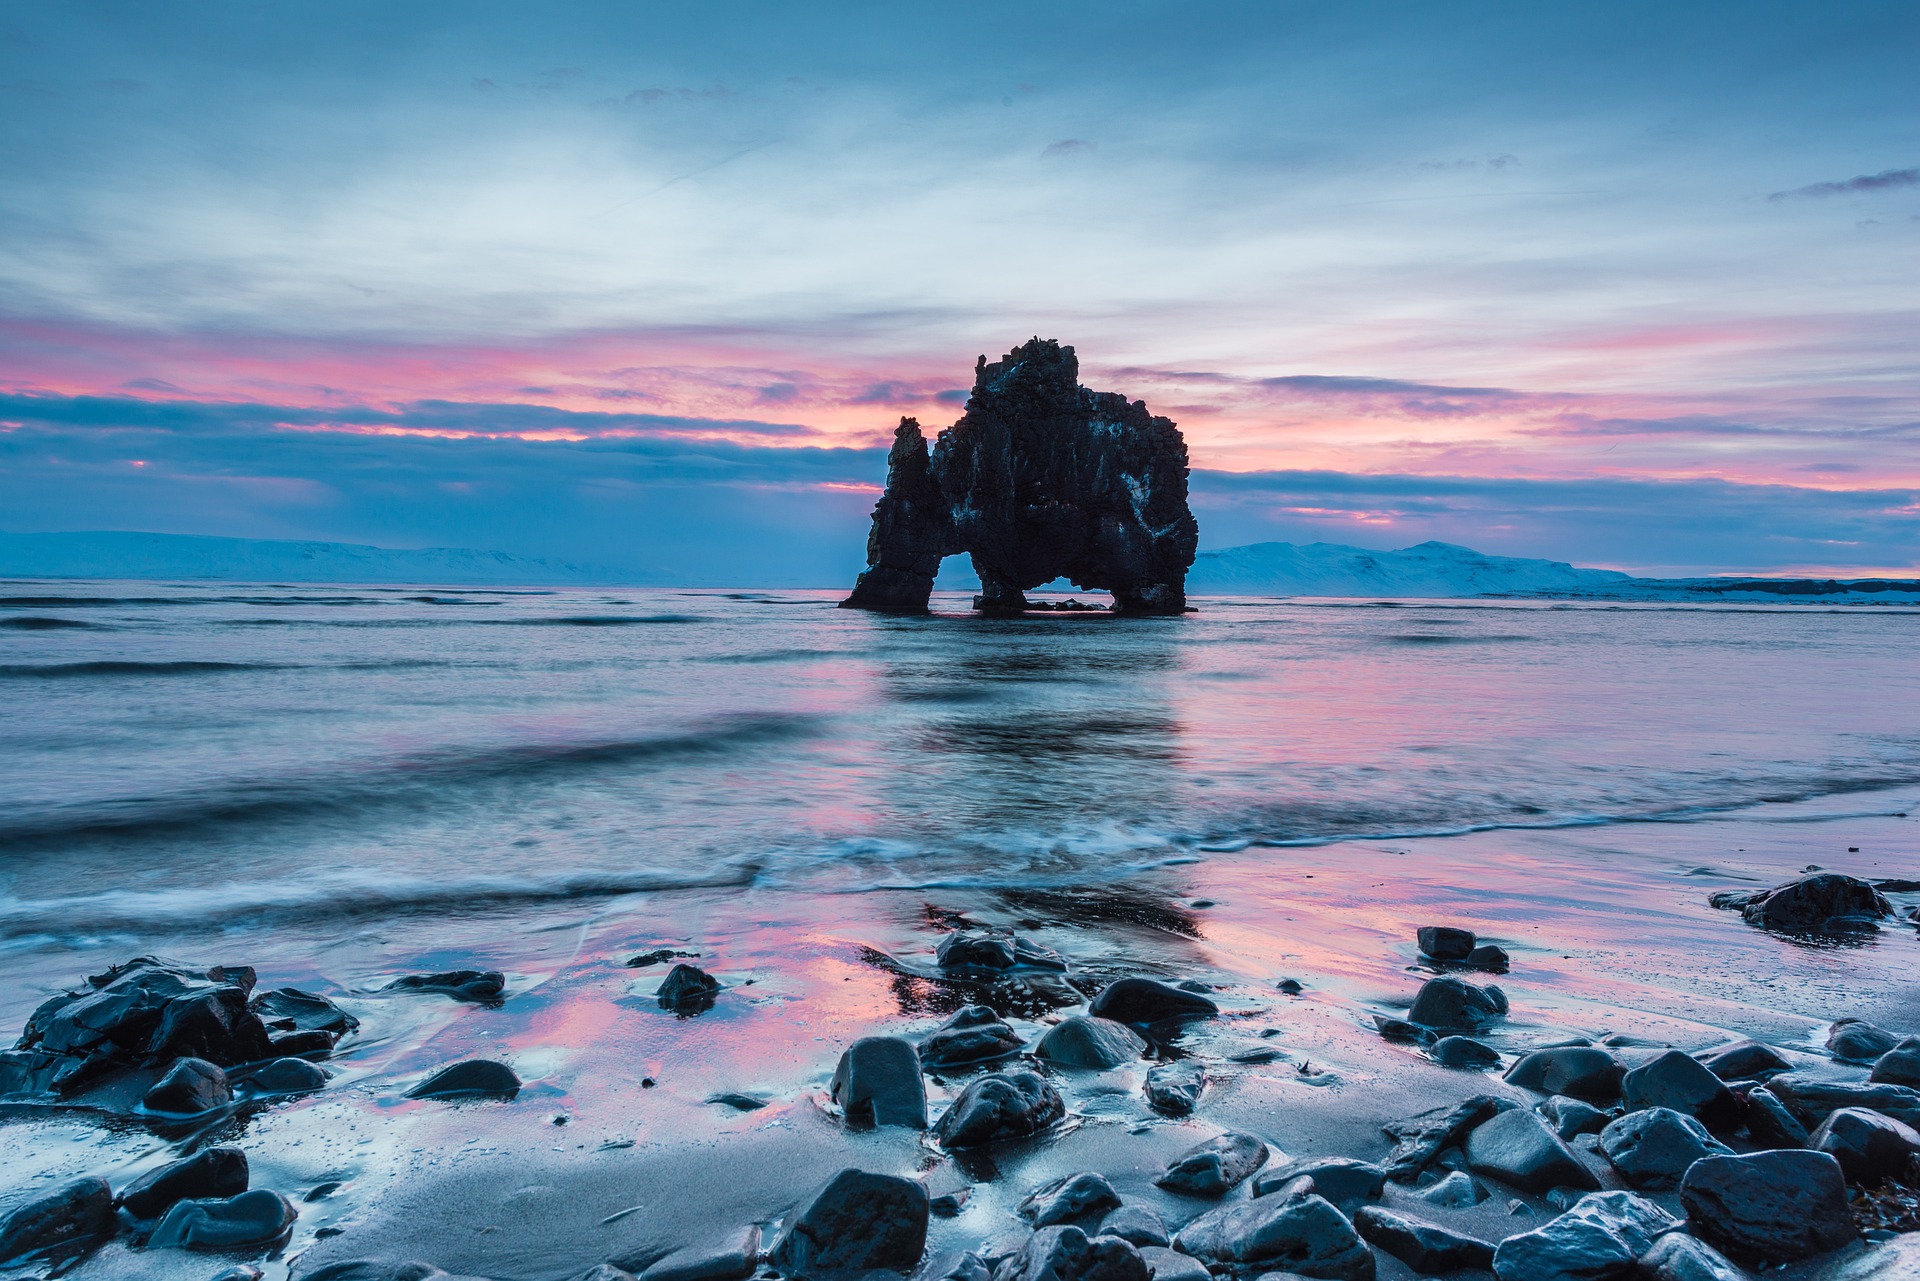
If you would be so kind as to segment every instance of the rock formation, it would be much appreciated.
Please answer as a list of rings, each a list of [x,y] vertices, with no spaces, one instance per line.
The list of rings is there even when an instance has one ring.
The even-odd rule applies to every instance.
[[[842,607],[923,613],[944,556],[968,552],[982,583],[976,608],[1010,612],[1026,608],[1024,591],[1064,576],[1083,589],[1110,591],[1118,612],[1173,615],[1185,610],[1185,576],[1195,557],[1198,529],[1187,503],[1187,450],[1175,423],[1116,393],[1096,393],[1078,385],[1075,349],[1037,337],[992,365],[981,355],[965,414],[929,448],[916,419],[903,418],[889,454],[887,488],[875,509],[867,565]]]

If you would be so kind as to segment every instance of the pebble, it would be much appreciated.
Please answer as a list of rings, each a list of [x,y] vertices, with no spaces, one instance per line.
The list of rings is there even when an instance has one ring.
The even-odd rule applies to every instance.
[[[457,970],[445,972],[403,976],[386,985],[384,992],[418,992],[444,995],[463,1002],[488,1005],[499,1004],[503,999],[506,987],[505,975],[499,971]]]
[[[1418,1192],[1419,1196],[1428,1203],[1449,1208],[1467,1208],[1484,1202],[1491,1195],[1484,1185],[1467,1173],[1460,1171],[1452,1171],[1436,1182]]]
[[[1498,1067],[1502,1061],[1499,1052],[1480,1041],[1461,1035],[1452,1035],[1439,1040],[1429,1051],[1434,1060],[1442,1066],[1459,1069],[1482,1070]]]
[[[475,1097],[513,1097],[523,1084],[510,1067],[497,1061],[474,1059],[453,1064],[435,1071],[406,1092],[406,1097],[420,1099],[451,1099]]]
[[[712,1007],[722,986],[716,978],[697,967],[682,962],[675,965],[655,992],[656,1000],[660,1007],[685,1016],[696,1015]]]
[[[1051,1028],[1036,1042],[1033,1052],[1037,1058],[1060,1067],[1103,1070],[1138,1061],[1147,1052],[1147,1043],[1132,1028],[1110,1019],[1084,1016],[1070,1016]]]
[[[1156,1065],[1148,1070],[1143,1088],[1149,1106],[1163,1114],[1176,1117],[1190,1114],[1195,1108],[1207,1082],[1206,1075],[1199,1065],[1190,1061],[1178,1061]]]

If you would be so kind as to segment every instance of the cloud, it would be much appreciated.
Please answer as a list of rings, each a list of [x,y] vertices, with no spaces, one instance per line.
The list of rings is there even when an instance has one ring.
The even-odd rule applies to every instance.
[[[1920,167],[1884,171],[1877,174],[1857,176],[1848,180],[1823,182],[1769,194],[1766,199],[1775,202],[1798,197],[1819,197],[1903,189],[1920,185]]]
[[[1041,153],[1042,158],[1057,158],[1087,153],[1096,149],[1097,144],[1091,141],[1075,138],[1070,138],[1055,142],[1045,147]]]

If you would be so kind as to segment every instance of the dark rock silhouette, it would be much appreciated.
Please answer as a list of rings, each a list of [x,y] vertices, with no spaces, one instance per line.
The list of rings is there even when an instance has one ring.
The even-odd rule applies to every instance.
[[[842,607],[923,613],[944,556],[968,552],[981,581],[980,610],[1013,612],[1026,608],[1025,591],[1064,576],[1083,589],[1111,591],[1116,612],[1175,615],[1185,609],[1185,574],[1194,561],[1198,529],[1187,502],[1188,464],[1186,447],[1175,423],[1116,393],[1097,393],[1080,386],[1074,348],[1037,337],[994,364],[980,357],[965,414],[929,448],[916,419],[903,418],[889,454],[887,489],[875,509],[866,569]]]

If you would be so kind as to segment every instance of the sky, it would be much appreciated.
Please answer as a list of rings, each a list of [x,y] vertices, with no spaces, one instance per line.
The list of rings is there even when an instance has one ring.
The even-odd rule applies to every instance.
[[[1076,345],[1088,385],[1144,399],[1186,433],[1204,549],[1271,539],[1401,547],[1428,539],[1643,572],[1920,573],[1920,8],[1908,3],[1139,3],[407,3],[0,3],[0,531],[111,529],[495,549],[716,581],[841,583],[858,568],[893,426],[904,413],[937,428],[959,416],[974,363],[1038,334]]]

